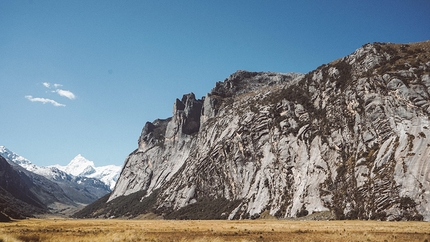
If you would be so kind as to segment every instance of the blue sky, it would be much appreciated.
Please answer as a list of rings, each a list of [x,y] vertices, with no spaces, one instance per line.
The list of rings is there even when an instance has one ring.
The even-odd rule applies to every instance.
[[[29,159],[37,165],[66,164],[78,153],[100,165],[113,164],[122,165],[127,155],[137,147],[137,140],[145,122],[172,116],[174,99],[193,91],[199,98],[211,90],[217,81],[221,81],[237,70],[307,73],[319,66],[349,54],[364,44],[371,42],[385,42],[406,43],[430,40],[430,0],[400,1],[265,1],[261,0],[233,1],[163,1],[128,0],[124,1],[91,0],[87,1],[1,0],[0,5],[0,89],[0,144]]]

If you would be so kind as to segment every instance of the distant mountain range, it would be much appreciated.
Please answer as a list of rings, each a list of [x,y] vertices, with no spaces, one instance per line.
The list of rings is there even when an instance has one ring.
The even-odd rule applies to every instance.
[[[93,161],[88,160],[80,154],[73,158],[67,166],[55,165],[49,166],[49,168],[56,168],[74,176],[81,177],[94,178],[99,180],[106,184],[112,190],[114,189],[117,180],[119,176],[121,171],[121,167],[114,165],[110,165],[98,167],[95,166]]]
[[[98,179],[105,184],[112,190],[115,186],[121,170],[121,166],[111,165],[96,167],[94,164],[94,162],[87,159],[80,154],[70,161],[68,165],[64,166],[57,164],[46,167],[37,166],[27,159],[11,151],[4,146],[0,146],[0,155],[9,160],[17,164],[30,171],[43,176],[49,179],[59,179],[65,173],[72,176]],[[58,170],[63,171],[58,173]]]
[[[20,211],[15,213],[9,211],[11,217],[24,217],[34,213],[43,213],[48,212],[53,213],[68,214],[77,209],[96,200],[101,197],[109,193],[114,186],[121,170],[121,167],[112,165],[111,166],[95,167],[93,162],[86,159],[80,155],[76,156],[67,166],[62,166],[56,165],[48,167],[41,167],[34,164],[27,159],[9,150],[5,146],[0,146],[0,154],[2,164],[0,172],[0,186],[7,191],[3,193],[3,206]],[[24,209],[16,208],[15,204],[27,204]],[[15,205],[11,206],[7,201],[11,202]],[[14,200],[21,201],[18,203]]]

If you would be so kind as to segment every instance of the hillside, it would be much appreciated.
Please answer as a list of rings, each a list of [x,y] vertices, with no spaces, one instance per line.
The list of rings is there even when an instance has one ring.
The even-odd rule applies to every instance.
[[[2,215],[1,221],[7,221],[7,218],[13,218],[17,219],[35,216],[35,214],[48,213],[48,209],[36,194],[35,195],[34,185],[26,175],[16,170],[0,155],[0,213]]]
[[[3,164],[0,168],[0,185],[4,190],[2,200],[3,207],[0,211],[9,210],[18,210],[22,217],[34,216],[36,214],[52,213],[56,214],[69,215],[85,205],[89,204],[111,192],[108,186],[103,182],[97,179],[80,176],[73,176],[54,167],[45,167],[37,166],[27,159],[9,150],[5,146],[0,146],[0,155]],[[38,207],[36,210],[27,205],[18,207],[14,206],[23,202]],[[25,207],[30,209],[19,209]]]
[[[258,218],[264,213],[279,218],[301,217],[327,212],[337,219],[430,220],[430,167],[429,163],[430,147],[430,119],[430,41],[420,43],[406,44],[375,43],[364,45],[350,55],[321,66],[306,75],[239,71],[217,84],[203,99],[196,99],[192,93],[176,100],[172,117],[164,120],[159,119],[145,124],[138,142],[138,148],[128,156],[116,186],[109,198],[81,211],[77,217],[131,217],[151,212],[167,218],[188,219],[191,213],[201,219],[210,218],[239,219]],[[118,210],[117,204],[129,204]]]

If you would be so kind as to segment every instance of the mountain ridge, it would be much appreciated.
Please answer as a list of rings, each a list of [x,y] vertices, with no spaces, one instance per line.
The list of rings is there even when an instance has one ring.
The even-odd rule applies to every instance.
[[[219,83],[203,99],[196,99],[192,92],[175,101],[172,118],[145,123],[138,141],[138,148],[128,156],[114,191],[106,201],[83,209],[77,217],[132,217],[140,213],[152,212],[164,217],[186,219],[190,207],[199,212],[199,218],[247,219],[260,217],[264,213],[279,218],[287,218],[329,213],[337,219],[430,220],[430,165],[426,158],[430,155],[430,142],[426,139],[430,134],[430,41],[410,44],[373,43],[364,45],[349,55],[319,67],[305,75],[238,71]],[[137,203],[129,209],[115,210],[115,204]],[[210,214],[216,207],[217,215]],[[139,202],[147,205],[138,207]]]
[[[80,154],[70,161],[68,165],[64,166],[58,165],[58,164],[45,167],[35,165],[31,161],[16,153],[8,149],[4,146],[0,146],[0,155],[13,162],[21,166],[30,171],[43,176],[49,179],[57,180],[62,178],[65,179],[68,174],[77,177],[83,177],[78,179],[89,178],[97,179],[105,184],[112,190],[115,185],[121,169],[121,167],[114,165],[109,165],[97,167],[95,166],[93,161],[88,160]],[[66,175],[61,172],[65,172],[67,175]]]
[[[53,212],[62,212],[78,205],[73,200],[69,198],[58,184],[40,175],[38,175],[27,170],[19,165],[0,156],[0,208],[2,213],[11,218],[18,219],[29,217],[33,217],[42,214],[49,214]]]
[[[16,183],[20,184],[20,179],[24,179],[26,185],[27,184],[32,192],[25,192],[28,194],[33,194],[42,206],[41,208],[45,209],[47,213],[52,213],[66,215],[73,213],[76,209],[93,202],[99,198],[111,192],[110,188],[103,182],[95,178],[79,176],[75,176],[54,167],[39,167],[27,159],[17,154],[3,146],[0,146],[0,156],[5,158],[9,164],[10,168],[6,165],[2,168],[9,169],[11,176]],[[29,203],[21,197],[14,195],[14,190],[11,190],[9,195],[5,194],[5,203],[11,199],[16,199],[21,200],[25,203]],[[13,175],[15,171],[20,174],[18,177]],[[14,198],[6,198],[8,195]],[[39,210],[39,214],[44,213]],[[11,206],[10,204],[5,206]]]

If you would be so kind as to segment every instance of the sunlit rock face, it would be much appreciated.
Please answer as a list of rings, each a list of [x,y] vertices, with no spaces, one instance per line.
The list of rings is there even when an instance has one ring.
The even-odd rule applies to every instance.
[[[192,92],[175,101],[172,118],[146,123],[138,142],[138,148],[127,157],[123,170],[109,201],[139,191],[146,190],[146,197],[155,192],[158,196],[153,210],[162,215],[166,215],[202,201],[224,199],[237,202],[234,207],[223,213],[223,218],[234,219],[257,218],[264,212],[279,218],[304,216],[327,211],[339,219],[430,220],[430,120],[430,41],[408,45],[376,43],[363,46],[350,55],[320,67],[305,75],[238,71],[222,82],[218,82],[211,92],[201,99],[196,99]]]

